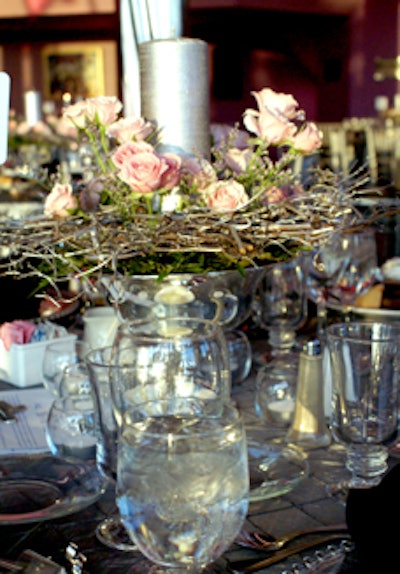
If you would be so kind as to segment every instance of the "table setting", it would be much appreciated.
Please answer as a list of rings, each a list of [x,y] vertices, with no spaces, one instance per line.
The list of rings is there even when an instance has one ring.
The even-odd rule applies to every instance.
[[[344,479],[348,475],[345,467],[346,449],[333,440],[331,445],[307,451],[299,449],[301,466],[292,479],[288,468],[284,480],[271,471],[259,493],[260,483],[250,484],[248,511],[241,527],[227,549],[206,571],[215,572],[270,572],[274,574],[301,572],[358,572],[353,539],[346,521],[347,507],[330,496],[328,490],[333,477]],[[64,508],[62,497],[60,509],[54,512],[51,503],[48,509],[32,509],[30,513],[18,513],[12,518],[5,514],[0,515],[0,529],[8,532],[3,539],[12,541],[0,543],[2,557],[16,561],[23,550],[30,549],[68,569],[69,563],[65,552],[70,543],[76,544],[79,552],[85,556],[83,571],[121,572],[134,567],[140,568],[141,559],[135,549],[116,550],[101,542],[96,534],[96,528],[102,520],[118,513],[115,504],[115,486],[108,482],[92,498]],[[16,422],[0,424],[1,441],[10,448],[15,442],[13,456],[34,458],[38,456],[48,458],[52,456],[45,432],[48,414],[55,396],[42,386],[26,389],[11,388],[10,384],[2,383],[2,400],[16,407],[22,405],[26,407],[15,414]],[[265,458],[265,444],[281,445],[287,430],[262,423],[254,408],[255,383],[257,367],[253,367],[250,377],[231,388],[231,398],[245,422],[249,456]],[[270,546],[268,552],[262,535],[264,531],[271,537],[286,535],[298,530],[302,532],[293,540]],[[248,332],[249,340],[261,344],[257,338],[259,333],[256,328],[253,334]],[[18,431],[20,427],[29,429],[30,442]],[[43,466],[41,470],[45,482],[53,478]],[[242,537],[252,532],[256,533],[252,542]],[[27,464],[23,470],[17,469],[19,476],[27,471]],[[50,552],[47,540],[55,540]],[[263,542],[264,548],[258,548],[254,541]],[[296,450],[296,445],[287,444],[288,449]],[[352,566],[344,570],[346,561]],[[388,466],[394,466],[391,458]]]
[[[207,45],[198,39],[149,38],[136,45],[142,87],[139,117],[124,118],[118,97],[102,96],[71,103],[62,113],[76,143],[88,151],[88,161],[78,175],[61,169],[42,182],[47,192],[42,213],[1,226],[2,252],[0,276],[40,279],[47,289],[38,295],[50,302],[67,301],[63,289],[72,282],[79,287],[71,299],[83,303],[62,337],[46,338],[31,358],[34,340],[8,340],[5,358],[19,348],[30,380],[15,372],[1,381],[0,458],[0,570],[29,572],[35,560],[53,571],[74,574],[170,573],[369,574],[371,564],[394,565],[393,555],[365,546],[357,517],[371,505],[382,526],[382,506],[398,467],[393,451],[398,425],[396,326],[377,322],[369,329],[349,316],[348,309],[380,281],[372,226],[382,213],[361,214],[353,199],[366,182],[319,169],[303,175],[304,157],[317,154],[322,142],[320,132],[291,94],[277,93],[267,87],[251,93],[256,105],[243,111],[243,124],[218,135],[208,119]],[[356,447],[359,443],[370,464],[363,465]],[[136,5],[138,23],[146,17]],[[338,312],[331,326],[330,311]]]
[[[2,381],[3,420],[0,425],[1,500],[0,529],[11,528],[1,555],[13,562],[28,548],[68,569],[67,550],[72,543],[85,558],[81,566],[89,574],[92,569],[118,572],[152,570],[142,560],[156,560],[155,571],[172,564],[143,541],[144,552],[138,545],[141,534],[136,533],[136,520],[126,514],[128,502],[120,503],[119,441],[127,412],[144,401],[181,399],[186,406],[193,400],[201,401],[202,416],[208,417],[223,404],[230,404],[243,420],[246,436],[246,456],[248,476],[247,510],[228,536],[225,545],[211,550],[205,564],[189,565],[188,572],[268,572],[275,574],[306,572],[359,572],[360,562],[347,518],[355,484],[335,495],[331,486],[342,487],[349,478],[352,463],[346,462],[346,430],[339,431],[341,406],[348,401],[350,410],[359,384],[349,362],[357,358],[344,334],[360,323],[339,312],[331,325],[328,313],[321,315],[310,296],[309,271],[312,257],[291,260],[287,266],[298,275],[284,275],[285,263],[270,268],[277,286],[264,275],[242,313],[243,322],[234,325],[247,339],[252,359],[249,375],[233,381],[231,363],[233,356],[221,314],[207,318],[192,313],[193,294],[187,286],[182,300],[182,285],[172,283],[162,297],[156,296],[157,313],[134,319],[122,314],[114,297],[104,307],[84,307],[70,329],[61,328],[60,336],[45,342],[39,361],[41,374],[25,388],[8,381]],[[292,389],[289,417],[281,419],[267,416],[260,403],[260,372],[267,373],[269,364],[282,366],[283,378],[274,384],[279,393],[272,399],[287,404],[287,388]],[[335,295],[343,285],[347,303],[371,287],[378,277],[373,257],[362,282],[354,283],[357,253],[348,264],[347,254]],[[396,466],[393,443],[398,428],[392,412],[389,432],[378,436],[378,442],[391,441],[386,462],[365,489],[372,494]],[[338,417],[333,427],[329,396],[336,378],[343,379],[342,368],[353,373],[351,383],[337,403]],[[379,339],[370,344],[370,353],[376,353],[378,344],[395,349],[393,339],[385,340],[389,325],[374,322]],[[281,349],[268,338],[268,322],[291,335]],[[180,549],[173,560],[193,560],[191,545],[174,540]],[[373,401],[386,404],[382,395],[359,400],[367,405],[365,421],[377,411]],[[359,429],[370,441],[380,426],[373,420]],[[54,552],[49,553],[45,540],[55,537]],[[7,346],[30,347],[17,338]],[[344,351],[329,342],[336,337],[344,346]],[[381,392],[387,392],[398,408],[386,382]],[[309,422],[310,407],[319,423]],[[368,381],[369,371],[364,353],[362,359]],[[236,307],[231,294],[228,309]],[[344,353],[341,364],[332,359]],[[279,311],[271,321],[269,310]],[[366,336],[364,329],[353,344]],[[331,364],[327,371],[326,359],[331,354]],[[186,541],[187,525],[180,536]],[[285,368],[294,376],[289,382]],[[154,424],[160,423],[157,410]],[[181,416],[180,407],[173,416]]]

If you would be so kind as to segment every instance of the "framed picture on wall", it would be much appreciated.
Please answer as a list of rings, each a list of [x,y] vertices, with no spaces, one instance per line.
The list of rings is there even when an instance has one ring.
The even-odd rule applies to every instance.
[[[71,42],[48,44],[42,49],[43,92],[45,99],[60,101],[64,98],[65,94],[69,94],[72,101],[89,97],[94,97],[106,94],[105,75],[104,47],[102,42],[83,42],[79,43]]]

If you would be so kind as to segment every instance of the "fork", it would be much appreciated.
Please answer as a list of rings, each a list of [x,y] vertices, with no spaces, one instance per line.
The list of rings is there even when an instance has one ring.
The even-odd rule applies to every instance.
[[[24,405],[18,405],[14,406],[4,400],[0,400],[0,421],[9,423],[11,422],[15,422],[17,419],[15,415],[20,412],[24,411],[27,407]]]
[[[313,534],[335,532],[347,531],[347,525],[343,523],[334,525],[320,526],[294,531],[281,537],[277,538],[267,532],[259,531],[248,531],[244,530],[239,533],[235,540],[236,543],[242,546],[249,548],[256,549],[268,552],[273,552],[283,548],[292,541],[301,537]]]

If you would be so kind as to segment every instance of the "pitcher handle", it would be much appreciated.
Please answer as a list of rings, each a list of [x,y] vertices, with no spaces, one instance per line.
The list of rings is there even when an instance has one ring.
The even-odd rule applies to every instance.
[[[219,289],[212,292],[210,296],[211,301],[216,304],[217,310],[213,320],[217,322],[222,325],[226,325],[230,323],[237,315],[239,307],[239,302],[238,298],[227,289]]]

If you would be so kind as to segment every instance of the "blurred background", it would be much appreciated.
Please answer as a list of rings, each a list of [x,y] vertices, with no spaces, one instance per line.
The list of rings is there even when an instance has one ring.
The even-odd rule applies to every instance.
[[[399,52],[399,2],[395,0],[312,0],[186,0],[184,35],[199,38],[209,42],[211,102],[212,121],[235,122],[245,107],[254,103],[249,91],[269,86],[275,90],[291,93],[301,102],[309,118],[321,122],[339,121],[348,117],[371,117],[395,108],[398,89],[396,58]],[[0,4],[0,67],[13,77],[11,105],[17,112],[24,113],[24,93],[31,90],[41,92],[44,101],[59,101],[62,88],[49,80],[49,69],[56,54],[64,58],[64,70],[68,64],[68,55],[86,55],[86,60],[92,58],[91,73],[96,75],[94,88],[107,95],[121,95],[121,57],[120,4],[118,0],[15,0]],[[85,87],[76,82],[68,86],[75,96],[85,97]]]
[[[375,197],[361,200],[360,208],[369,210],[370,203],[386,199],[397,202],[400,185],[400,2],[396,0],[217,0],[162,0],[156,5],[153,0],[14,0],[0,3],[0,70],[8,72],[12,80],[11,89],[8,160],[0,169],[0,217],[21,219],[42,212],[45,190],[38,184],[42,168],[52,172],[59,167],[73,179],[79,178],[90,163],[90,157],[84,147],[79,148],[62,129],[61,112],[65,106],[88,97],[103,95],[120,97],[124,104],[124,112],[130,105],[126,84],[138,71],[136,45],[130,29],[138,26],[137,10],[148,10],[151,4],[158,6],[157,19],[165,25],[165,19],[160,10],[183,5],[182,35],[206,41],[208,46],[211,123],[232,124],[240,122],[245,108],[257,106],[251,92],[267,87],[293,95],[305,111],[308,119],[316,122],[323,135],[323,144],[314,160],[349,178],[362,176]],[[34,282],[28,285],[4,277],[1,282],[3,292],[9,294],[0,316],[3,320],[21,313],[21,301],[28,305],[25,315],[32,316],[35,310],[28,307],[38,303],[30,296],[39,286]],[[378,222],[383,230],[379,237],[382,260],[400,253],[400,222],[397,208],[394,215]],[[7,257],[0,243],[0,257]]]

